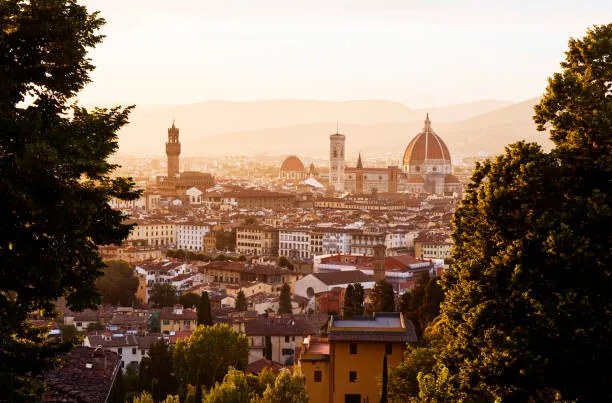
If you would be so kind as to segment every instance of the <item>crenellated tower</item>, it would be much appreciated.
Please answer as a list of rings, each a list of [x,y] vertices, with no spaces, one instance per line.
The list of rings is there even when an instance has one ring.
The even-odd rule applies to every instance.
[[[330,183],[333,187],[335,192],[344,192],[345,164],[345,136],[341,134],[337,130],[335,134],[330,135],[330,170],[329,179]]]
[[[172,127],[168,129],[168,140],[166,144],[167,164],[168,178],[176,178],[179,173],[179,158],[181,150],[181,145],[179,139],[179,129],[175,127],[174,121],[173,120]]]

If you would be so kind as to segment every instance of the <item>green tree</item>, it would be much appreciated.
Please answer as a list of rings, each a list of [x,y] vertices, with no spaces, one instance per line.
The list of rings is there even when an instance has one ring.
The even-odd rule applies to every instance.
[[[351,299],[351,306],[353,315],[363,315],[363,311],[364,295],[365,294],[364,289],[361,283],[354,283],[353,286],[353,291]]]
[[[382,371],[381,384],[381,396],[380,403],[387,403],[388,401],[388,373],[387,360],[387,356],[386,353],[383,357]]]
[[[150,392],[155,401],[163,400],[166,396],[177,392],[177,384],[173,368],[174,368],[173,357],[168,345],[163,339],[150,344],[149,352],[149,356],[142,358],[139,369],[139,384],[141,389]]]
[[[210,301],[209,297],[208,292],[205,291],[201,294],[197,308],[197,324],[200,325],[210,326],[213,322],[212,319],[212,315]]]
[[[220,251],[228,250],[233,251],[236,245],[236,231],[217,231],[215,234],[215,248]]]
[[[573,400],[584,401],[612,400],[606,374],[599,370],[612,357],[607,342],[612,334],[612,302],[608,296],[612,281],[609,233],[600,229],[611,225],[609,184],[612,180],[610,133],[612,118],[612,98],[608,96],[612,79],[612,25],[592,28],[582,40],[571,40],[562,72],[554,75],[536,112],[536,121],[542,129],[548,125],[556,148],[546,155],[537,145],[520,143],[508,146],[504,154],[477,166],[465,196],[454,217],[454,268],[442,278],[447,297],[441,307],[441,323],[447,342],[441,350],[435,374],[423,376],[422,394],[433,390],[429,385],[441,384],[456,398],[480,396],[488,400],[529,401]]]
[[[280,295],[279,300],[279,306],[278,313],[283,314],[292,314],[291,293],[290,286],[285,282],[281,287]]]
[[[275,403],[279,402],[290,403],[308,403],[308,396],[305,384],[305,379],[298,367],[294,367],[293,372],[288,369],[282,369],[278,375],[273,385],[269,385],[264,392],[261,402],[264,403]]]
[[[133,402],[134,403],[155,403],[154,399],[153,398],[149,392],[145,391],[141,392],[139,396],[134,397]]]
[[[177,377],[182,384],[190,384],[194,385],[201,384],[208,388],[212,387],[216,382],[220,382],[228,372],[230,367],[240,370],[246,369],[248,358],[249,348],[248,341],[245,335],[235,332],[228,324],[216,324],[212,326],[198,326],[191,336],[178,342],[173,350],[174,366]]]
[[[279,256],[278,259],[278,265],[281,267],[285,267],[291,270],[294,270],[294,266],[288,258],[284,256]]]
[[[173,285],[166,283],[158,283],[153,285],[150,296],[149,301],[154,307],[158,308],[169,307],[173,306],[178,303],[177,290]]]
[[[69,343],[73,345],[79,345],[82,340],[81,336],[74,325],[62,325],[60,328],[62,336],[62,340]]]
[[[0,389],[7,400],[34,400],[35,376],[55,362],[54,357],[67,347],[48,344],[44,329],[27,324],[26,319],[28,312],[41,310],[52,316],[54,300],[66,296],[69,307],[75,310],[93,307],[100,301],[94,284],[105,266],[97,252],[97,245],[120,243],[127,237],[131,226],[122,224],[125,217],[107,203],[113,197],[128,200],[138,197],[131,180],[111,175],[116,166],[106,161],[117,149],[117,131],[127,123],[130,108],[96,109],[90,111],[71,104],[73,98],[90,80],[89,73],[94,68],[86,53],[102,40],[98,32],[105,20],[73,1],[61,0],[38,1],[7,0],[0,2],[0,64],[2,68],[0,90],[0,209],[0,316]]]
[[[235,305],[236,310],[240,312],[242,311],[246,311],[247,309],[247,303],[246,298],[244,293],[241,289],[237,294],[236,298]]]
[[[138,287],[138,280],[133,273],[133,268],[126,262],[118,260],[106,262],[103,276],[96,280],[96,287],[102,296],[102,303],[117,306],[131,306],[135,301],[135,293]]]
[[[237,403],[250,402],[261,398],[262,393],[259,379],[256,375],[249,374],[230,368],[228,372],[221,383],[216,383],[208,392],[204,398],[204,403]]]
[[[179,303],[186,308],[192,308],[197,307],[198,304],[200,299],[200,296],[192,292],[187,292],[189,293],[182,294],[179,298]]]
[[[346,288],[344,296],[343,307],[343,316],[345,319],[349,319],[353,317],[353,296],[354,288],[352,284],[349,284]]]
[[[393,286],[389,283],[384,280],[379,280],[375,285],[375,286],[372,290],[370,297],[371,301],[371,308],[372,312],[393,312],[395,309],[395,296]]]
[[[92,322],[88,324],[87,328],[87,332],[97,331],[104,330],[104,326],[101,323],[97,322]]]
[[[160,333],[161,331],[161,324],[160,315],[159,311],[152,311],[148,319],[148,323],[147,328],[149,333]]]

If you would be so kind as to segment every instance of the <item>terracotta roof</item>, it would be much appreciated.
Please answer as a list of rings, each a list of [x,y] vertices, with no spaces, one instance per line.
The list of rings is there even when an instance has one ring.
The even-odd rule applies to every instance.
[[[452,174],[446,174],[445,177],[445,182],[448,183],[460,183],[459,179],[454,175]]]
[[[105,331],[103,334],[90,334],[86,336],[88,337],[90,346],[101,346],[107,348],[119,347],[134,346],[138,345],[138,341],[136,336],[131,334],[120,334],[120,336],[116,336],[109,333],[110,334],[104,335]]]
[[[301,172],[305,171],[305,168],[301,160],[297,157],[293,155],[287,157],[283,162],[280,169],[282,171],[294,171]]]
[[[58,367],[44,375],[46,387],[42,401],[47,402],[64,402],[68,401],[89,402],[102,402],[107,401],[120,366],[120,357],[114,352],[79,346],[75,348],[61,359],[61,363]]]
[[[424,183],[424,179],[422,175],[414,174],[408,174],[407,177],[407,183]]]
[[[182,313],[176,313],[172,307],[163,307],[160,313],[160,319],[165,320],[197,320],[197,312],[194,310],[186,308],[182,310]]]
[[[262,357],[261,359],[255,361],[249,364],[248,363],[247,372],[257,375],[266,368],[271,368],[274,373],[278,373],[284,366],[280,364]]]
[[[447,160],[450,164],[450,154],[446,145],[442,139],[435,133],[431,127],[431,123],[428,116],[426,117],[424,129],[412,139],[406,148],[403,159],[404,165],[408,165],[418,163],[417,161],[433,160]]]
[[[312,273],[311,275],[318,279],[322,282],[327,285],[350,284],[354,283],[369,282],[374,281],[373,277],[365,274],[359,270],[348,270],[346,271],[341,271],[321,273]]]
[[[304,336],[315,333],[318,331],[316,323],[307,320],[303,318],[272,318],[261,317],[250,320],[245,323],[245,334],[250,335],[278,336],[297,335]]]

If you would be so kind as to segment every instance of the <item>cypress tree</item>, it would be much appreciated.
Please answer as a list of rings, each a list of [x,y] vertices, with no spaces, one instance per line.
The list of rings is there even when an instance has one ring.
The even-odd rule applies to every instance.
[[[212,325],[212,318],[211,307],[208,292],[205,291],[201,294],[199,303],[197,309],[197,325],[203,325],[208,326]]]

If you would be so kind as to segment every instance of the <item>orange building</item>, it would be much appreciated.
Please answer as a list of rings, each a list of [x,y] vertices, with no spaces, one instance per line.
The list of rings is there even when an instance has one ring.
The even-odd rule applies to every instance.
[[[337,320],[332,317],[329,324],[327,340],[311,341],[305,339],[305,349],[300,358],[300,363],[311,402],[356,403],[380,401],[383,360],[386,354],[389,371],[402,361],[407,342],[413,342],[417,340],[412,322],[406,321],[400,313],[376,313],[371,317],[361,317],[348,320]]]

